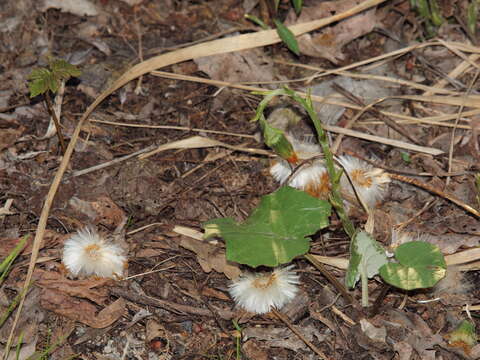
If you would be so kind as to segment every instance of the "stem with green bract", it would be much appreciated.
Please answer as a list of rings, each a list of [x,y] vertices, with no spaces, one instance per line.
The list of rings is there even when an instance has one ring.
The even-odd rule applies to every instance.
[[[260,92],[256,93],[264,96],[257,109],[256,114],[252,121],[258,120],[261,124],[266,122],[263,112],[270,101],[276,96],[286,95],[290,97],[303,107],[312,121],[316,130],[318,139],[324,154],[325,162],[331,185],[329,200],[341,220],[344,230],[352,241],[356,233],[354,225],[349,218],[345,209],[340,187],[340,181],[343,171],[336,169],[332,153],[329,146],[327,135],[323,128],[320,120],[313,106],[309,93],[305,99],[301,97],[294,91],[287,87],[266,92]],[[332,275],[310,254],[306,254],[305,258],[321,272],[349,302],[359,309],[358,303],[355,300],[348,292],[344,285],[342,284]],[[368,300],[368,292],[367,294],[367,302]]]
[[[305,100],[292,90],[287,87],[284,88],[286,94],[293,98],[293,99],[304,107],[313,123],[318,136],[318,140],[324,154],[325,162],[329,176],[331,185],[330,196],[330,201],[341,220],[343,228],[349,237],[353,239],[355,232],[355,227],[349,218],[345,209],[340,187],[340,181],[343,171],[336,169],[332,153],[329,146],[327,135],[315,110],[309,92]]]

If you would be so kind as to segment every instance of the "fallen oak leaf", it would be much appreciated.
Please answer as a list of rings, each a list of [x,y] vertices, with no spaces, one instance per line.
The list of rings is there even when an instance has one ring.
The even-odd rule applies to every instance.
[[[120,298],[97,313],[97,307],[88,301],[66,295],[56,290],[44,289],[41,294],[40,304],[43,308],[51,311],[57,314],[68,318],[72,320],[80,322],[93,328],[104,328],[110,326],[122,316],[126,309],[125,299]]]

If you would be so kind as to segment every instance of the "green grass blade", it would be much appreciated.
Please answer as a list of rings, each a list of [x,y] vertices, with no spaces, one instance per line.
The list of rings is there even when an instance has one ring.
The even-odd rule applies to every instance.
[[[299,46],[294,34],[282,23],[274,18],[274,23],[276,27],[278,35],[291,51],[297,55],[297,56],[300,55],[300,51]]]
[[[0,265],[0,284],[1,284],[8,273],[9,270],[11,265],[15,260],[24,247],[28,238],[28,235],[27,235],[22,238],[21,238],[19,242],[16,246],[10,253],[2,262]]]

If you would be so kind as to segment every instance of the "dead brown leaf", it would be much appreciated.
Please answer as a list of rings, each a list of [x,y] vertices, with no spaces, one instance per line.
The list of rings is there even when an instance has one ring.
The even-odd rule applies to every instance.
[[[42,240],[40,248],[54,248],[63,243],[66,236],[51,230],[46,230],[45,235]],[[18,243],[22,238],[0,238],[0,257],[4,257],[8,255]],[[23,255],[27,255],[31,253],[32,247],[33,237],[31,236],[27,240],[27,244],[24,249],[21,253]]]
[[[21,136],[25,130],[24,126],[20,125],[14,120],[10,120],[0,119],[0,151],[7,148],[11,146],[16,142],[17,138]]]
[[[297,38],[301,53],[310,56],[324,58],[329,60],[336,64],[340,60],[344,60],[345,57],[342,51],[342,47],[357,38],[371,32],[376,24],[376,15],[375,8],[361,13],[344,20],[332,26],[325,27],[316,33],[309,33],[302,35]],[[300,16],[296,20],[294,11],[291,11],[285,23],[290,25],[328,17],[335,13],[339,13],[356,5],[362,2],[362,0],[341,0],[337,1],[317,2],[315,6],[304,7]]]
[[[275,80],[272,60],[266,57],[262,49],[254,49],[250,50],[245,50],[237,52],[204,57],[194,59],[200,71],[207,73],[211,79],[232,82],[252,81],[259,82],[271,81]]]
[[[270,359],[269,358],[268,352],[264,349],[263,348],[261,342],[257,341],[254,339],[250,339],[243,344],[242,349],[245,353],[249,359],[266,360]]]
[[[108,292],[104,285],[112,281],[104,278],[100,279],[70,280],[59,273],[52,271],[43,271],[37,268],[36,273],[40,273],[41,278],[37,281],[37,285],[45,289],[53,290],[61,292],[66,295],[76,297],[87,299],[99,305],[104,305],[108,298]]]
[[[88,301],[72,297],[58,291],[49,289],[44,289],[41,294],[40,303],[43,308],[54,312],[59,315],[64,316],[72,320],[80,322],[94,328],[104,328],[112,324],[124,314],[126,308],[124,298],[120,298],[97,313],[97,307]]]
[[[125,219],[125,213],[110,197],[106,195],[102,195],[92,202],[75,197],[70,198],[69,204],[74,210],[86,215],[91,223],[96,224],[100,224],[106,226],[107,228],[114,229],[123,223]]]
[[[224,273],[229,279],[234,279],[240,276],[241,272],[237,265],[227,262],[225,254],[225,250],[217,246],[191,238],[182,236],[181,239],[180,246],[192,251],[197,254],[197,259],[204,272],[209,273],[212,269],[218,272]]]

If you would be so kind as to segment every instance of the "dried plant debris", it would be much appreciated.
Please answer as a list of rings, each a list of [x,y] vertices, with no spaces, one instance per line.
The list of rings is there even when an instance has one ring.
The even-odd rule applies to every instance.
[[[409,177],[450,195],[474,209],[479,208],[478,81],[476,74],[478,29],[472,29],[475,1],[383,1],[379,0],[305,1],[285,1],[102,1],[101,0],[0,1],[0,265],[26,235],[26,245],[11,264],[0,286],[0,319],[10,307],[14,311],[0,328],[0,358],[4,356],[31,255],[38,249],[33,279],[11,341],[10,359],[38,358],[127,359],[317,359],[307,342],[317,346],[330,359],[480,359],[477,330],[480,218],[413,183],[403,183],[391,174]],[[330,184],[323,155],[307,113],[284,97],[277,97],[265,111],[269,125],[286,133],[298,157],[287,160],[276,157],[260,140],[257,124],[250,122],[261,98],[255,91],[281,88],[285,80],[291,88],[311,95],[333,151],[346,172],[340,181],[349,215],[358,229],[372,230],[372,238],[391,253],[408,240],[421,240],[436,246],[446,257],[446,276],[432,288],[406,291],[390,288],[384,293],[378,275],[367,281],[370,308],[359,311],[340,295],[335,287],[301,256],[307,251],[330,261],[327,270],[343,284],[350,245],[335,212],[295,220],[301,207],[284,216],[269,210],[264,224],[312,229],[300,252],[282,253],[294,241],[287,235],[260,247],[255,227],[234,241],[249,244],[247,253],[236,259],[269,254],[290,261],[277,268],[251,267],[228,261],[228,248],[221,238],[202,239],[203,222],[230,216],[232,222],[227,230],[238,229],[266,195],[287,184],[317,196],[307,208],[312,209],[329,200]],[[63,94],[55,99],[65,143],[75,144],[72,157],[66,164],[53,133],[46,105],[28,97],[28,75],[47,64],[49,55],[78,67],[83,75],[66,83]],[[296,56],[275,39],[276,31],[264,32],[243,17],[250,13],[272,27],[274,18],[288,26],[329,18],[353,7],[375,2],[375,6],[297,37],[301,55]],[[95,110],[75,139],[75,128],[88,106],[131,66],[150,70],[132,79],[89,110]],[[60,168],[66,169],[47,215],[41,212],[51,185]],[[160,53],[159,69],[172,74],[169,79],[148,75]],[[303,338],[299,338],[273,314],[277,307]],[[218,55],[216,40],[240,50]],[[414,144],[442,151],[425,155],[409,146]],[[403,135],[384,122],[386,116],[405,131]],[[35,244],[34,236],[44,223],[47,230]],[[419,13],[418,5],[427,4],[431,15]],[[348,292],[359,302],[359,285]],[[137,155],[157,148],[165,150],[143,157]],[[441,14],[441,25],[435,25],[431,14]],[[398,149],[395,139],[409,145]]]

